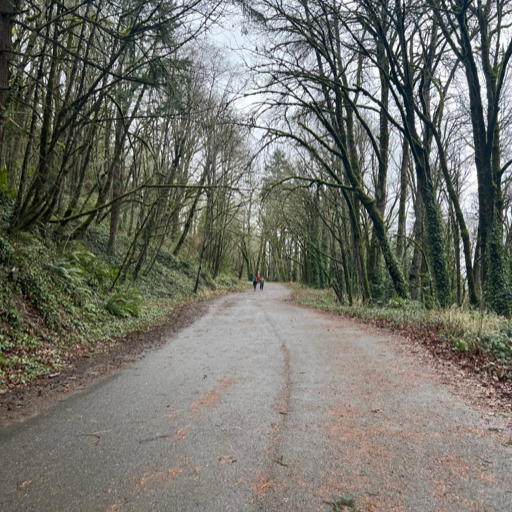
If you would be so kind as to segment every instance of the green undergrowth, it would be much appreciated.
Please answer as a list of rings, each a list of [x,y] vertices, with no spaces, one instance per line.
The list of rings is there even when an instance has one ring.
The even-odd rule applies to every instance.
[[[357,319],[363,322],[390,329],[394,331],[426,344],[434,355],[441,355],[464,362],[465,366],[469,365],[474,372],[485,374],[495,381],[508,382],[512,381],[512,323],[506,318],[482,311],[461,309],[456,307],[445,309],[427,309],[420,303],[395,297],[384,307],[374,307],[361,304],[341,305],[332,290],[316,290],[292,283],[290,287],[294,301],[300,304],[321,309]]]
[[[72,368],[78,359],[102,352],[121,341],[123,336],[135,331],[146,331],[155,326],[165,324],[176,309],[188,303],[207,300],[247,285],[224,274],[214,279],[206,271],[201,274],[198,294],[193,294],[198,264],[174,258],[164,246],[157,254],[149,254],[148,264],[155,260],[149,273],[141,272],[136,281],[129,274],[124,281],[112,286],[130,241],[121,237],[115,251],[108,250],[108,233],[97,228],[81,241],[55,240],[53,235],[20,233],[15,237],[8,237],[5,230],[6,219],[0,217],[0,391],[41,379]]]

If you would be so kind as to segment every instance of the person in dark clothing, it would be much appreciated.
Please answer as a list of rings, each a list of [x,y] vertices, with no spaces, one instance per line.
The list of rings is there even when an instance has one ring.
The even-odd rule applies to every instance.
[[[260,278],[260,290],[263,291],[264,284],[264,280],[261,276]]]
[[[253,283],[254,291],[256,291],[257,283],[258,283],[256,275],[253,280]]]

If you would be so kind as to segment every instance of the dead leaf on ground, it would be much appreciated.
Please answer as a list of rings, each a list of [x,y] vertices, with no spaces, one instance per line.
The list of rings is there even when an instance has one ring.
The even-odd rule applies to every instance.
[[[121,510],[121,506],[118,504],[116,504],[112,506],[105,510],[105,512],[120,512]]]
[[[19,482],[17,485],[17,490],[20,491],[28,491],[33,480],[27,480],[29,481]]]
[[[181,468],[175,468],[168,470],[166,477],[167,481],[171,481],[178,477],[183,471],[183,469]]]
[[[173,438],[176,440],[180,440],[184,439],[186,433],[189,428],[190,428],[191,424],[189,424],[177,431]]]
[[[268,490],[268,487],[272,485],[272,481],[269,477],[264,470],[261,470],[257,478],[253,481],[252,485],[253,491],[258,498],[263,498],[266,494]]]
[[[219,460],[219,462],[223,465],[231,464],[237,461],[236,460],[231,457],[220,457]]]

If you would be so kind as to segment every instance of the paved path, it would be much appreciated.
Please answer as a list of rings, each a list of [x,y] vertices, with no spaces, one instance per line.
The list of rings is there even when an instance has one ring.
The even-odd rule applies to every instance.
[[[353,498],[362,512],[411,511],[431,512],[512,511],[512,449],[492,437],[476,412],[407,364],[411,360],[392,351],[383,336],[376,336],[350,322],[289,304],[285,287],[267,284],[264,291],[233,295],[213,302],[208,314],[135,365],[93,385],[25,423],[0,430],[0,511],[138,512],[151,511],[328,511],[334,508],[326,503]]]

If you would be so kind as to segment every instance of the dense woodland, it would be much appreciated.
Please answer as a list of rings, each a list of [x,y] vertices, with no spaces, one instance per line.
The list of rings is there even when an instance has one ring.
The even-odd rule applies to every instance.
[[[510,275],[512,243],[510,203],[512,96],[510,81],[512,2],[508,0],[425,0],[418,2],[395,0],[358,0],[342,2],[320,0],[188,1],[0,1],[0,181],[6,238],[37,232],[56,240],[82,240],[93,230],[107,230],[109,251],[120,252],[119,237],[128,240],[112,283],[113,288],[150,270],[160,249],[195,262],[199,271],[216,276],[224,272],[250,278],[258,270],[268,280],[297,281],[319,288],[332,287],[340,303],[386,303],[394,297],[421,302],[428,307],[473,306],[509,316],[512,306]],[[227,30],[240,21],[246,47],[239,50],[242,59],[235,66],[211,38],[212,31]]]
[[[480,305],[509,316],[511,304],[509,273],[511,250],[510,221],[511,109],[510,74],[512,5],[511,1],[431,0],[416,2],[359,0],[343,2],[261,0],[245,7],[260,38],[252,70],[256,90],[265,97],[260,108],[268,138],[283,145],[268,161],[267,184],[270,207],[265,208],[263,231],[277,257],[280,278],[293,279],[298,272],[306,283],[317,286],[332,285],[340,302],[358,299],[386,302],[394,295],[419,300],[427,306]]]
[[[11,52],[4,61],[10,69],[3,99],[1,158],[5,188],[14,200],[9,225],[10,233],[43,228],[50,229],[57,237],[80,238],[96,225],[108,226],[110,248],[114,252],[119,232],[126,234],[133,241],[118,274],[121,280],[129,273],[135,277],[152,264],[152,255],[164,244],[171,245],[175,257],[183,251],[191,234],[200,232],[202,236],[194,250],[215,275],[219,273],[234,242],[230,227],[244,202],[242,190],[249,171],[251,158],[245,129],[241,129],[231,103],[234,86],[218,51],[202,44],[202,37],[221,12],[220,5],[199,1],[178,3],[116,2],[44,2],[20,5],[4,23],[12,31]]]

